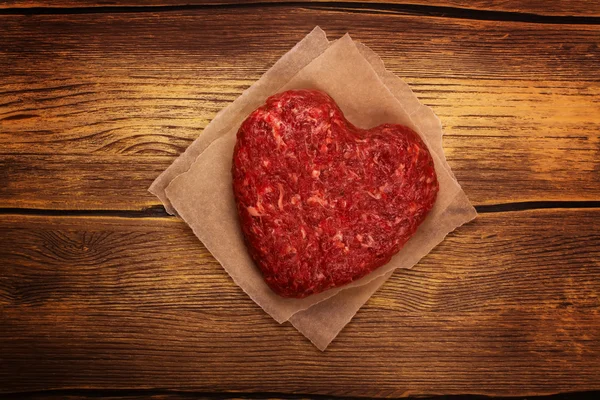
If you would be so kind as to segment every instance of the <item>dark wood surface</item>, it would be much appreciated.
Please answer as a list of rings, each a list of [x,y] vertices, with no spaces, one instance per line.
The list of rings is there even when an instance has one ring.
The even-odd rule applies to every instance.
[[[362,4],[306,3],[298,7],[274,4],[187,6],[195,2],[153,1],[65,2],[9,1],[0,10],[0,393],[26,394],[40,398],[136,397],[179,398],[192,391],[200,397],[226,393],[253,396],[321,395],[394,397],[454,394],[521,396],[600,390],[600,38],[597,2],[460,2],[456,1]],[[389,69],[405,79],[419,97],[441,117],[445,130],[444,146],[451,167],[480,213],[478,220],[458,229],[412,270],[397,272],[359,312],[325,353],[319,352],[289,324],[277,325],[236,286],[181,220],[166,215],[158,201],[146,191],[151,181],[184,150],[218,111],[227,105],[318,23],[335,39],[347,31],[381,55]]]
[[[600,4],[596,1],[562,0],[478,0],[471,1],[463,0],[437,0],[433,1],[419,0],[368,0],[364,1],[350,0],[339,2],[328,0],[301,0],[292,2],[287,2],[307,6],[327,6],[334,3],[371,8],[383,7],[402,10],[425,10],[431,12],[447,12],[451,9],[466,11],[465,16],[476,11],[512,13],[514,18],[519,18],[519,14],[528,14],[552,16],[600,16]],[[104,0],[6,0],[0,3],[0,8],[30,8],[41,7],[64,8],[107,7],[139,7],[160,6],[164,7],[173,6],[196,6],[245,5],[268,5],[282,2],[278,0],[112,0],[108,1]]]

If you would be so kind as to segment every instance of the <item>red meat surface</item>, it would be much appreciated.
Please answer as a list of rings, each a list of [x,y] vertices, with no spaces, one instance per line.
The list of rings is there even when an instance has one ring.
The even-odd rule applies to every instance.
[[[291,90],[269,97],[265,104],[249,115],[238,130],[232,165],[233,188],[242,229],[250,255],[262,272],[265,280],[272,290],[281,296],[300,298],[349,283],[362,277],[386,263],[403,247],[433,206],[439,187],[431,155],[419,135],[409,128],[401,125],[386,124],[367,130],[359,129],[348,122],[332,98],[322,92],[314,90]]]

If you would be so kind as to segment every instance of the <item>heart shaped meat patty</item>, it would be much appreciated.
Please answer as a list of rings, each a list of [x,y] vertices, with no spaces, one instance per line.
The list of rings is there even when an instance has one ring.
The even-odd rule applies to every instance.
[[[402,125],[384,124],[368,130],[359,129],[348,122],[334,101],[325,93],[314,90],[291,90],[273,96],[245,120],[238,131],[232,166],[234,192],[242,228],[250,254],[263,273],[264,279],[273,291],[282,296],[300,298],[349,283],[360,278],[389,261],[415,232],[433,206],[439,188],[431,154],[417,133]]]

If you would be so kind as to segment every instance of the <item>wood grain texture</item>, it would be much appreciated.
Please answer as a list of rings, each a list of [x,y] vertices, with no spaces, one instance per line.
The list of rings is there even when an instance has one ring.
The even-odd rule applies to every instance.
[[[123,218],[153,213],[129,213],[159,204],[146,190],[152,180],[191,143],[219,110],[230,103],[317,24],[336,39],[347,31],[381,55],[388,68],[406,80],[419,97],[441,117],[446,133],[444,145],[451,166],[475,205],[530,201],[600,201],[600,64],[598,2],[538,1],[395,0],[320,4],[225,6],[230,0],[131,0],[97,1],[8,0],[0,3],[0,210],[0,308],[0,393],[43,391],[38,398],[188,398],[220,393],[264,393],[390,397],[472,393],[498,396],[533,395],[600,389],[600,209],[540,210],[485,214],[450,235],[413,270],[396,272],[323,354],[288,324],[278,325],[255,305],[232,281],[181,220],[174,218]],[[104,216],[51,210],[118,210]],[[15,10],[10,7],[50,7],[58,10]]]
[[[331,6],[335,3],[344,3],[344,5],[355,3],[379,4],[405,6],[449,7],[477,11],[488,11],[518,13],[528,13],[540,15],[563,16],[600,16],[600,4],[595,1],[565,0],[504,0],[500,1],[492,0],[477,0],[473,1],[457,0],[436,0],[432,1],[416,0],[370,0],[362,1],[352,0],[343,2],[326,0],[302,0],[293,2],[298,4],[317,5],[324,2]],[[155,6],[219,5],[248,4],[259,4],[282,3],[278,0],[114,0],[108,1],[100,0],[5,0],[0,5],[0,9],[18,7],[28,8],[35,7],[50,7],[54,8],[69,7],[74,8],[89,7],[140,6],[144,7]]]
[[[39,400],[87,400],[91,399],[114,400],[207,400],[249,400],[253,399],[268,400],[313,400],[317,399],[328,400],[342,399],[347,400],[362,400],[362,398],[349,396],[341,397],[306,395],[288,395],[281,393],[211,393],[185,392],[166,390],[121,390],[109,391],[87,390],[64,390],[31,394],[8,396],[6,400],[18,399]],[[545,396],[536,396],[536,400],[588,400],[597,396],[598,391],[585,391],[587,392],[567,393]],[[498,400],[528,400],[528,398],[512,397],[493,397]],[[435,396],[429,398],[444,398],[444,396]],[[481,396],[469,396],[475,398],[484,398]]]
[[[114,400],[226,400],[247,400],[251,399],[270,400],[314,400],[313,396],[303,396],[269,393],[208,393],[171,390],[158,390],[154,389],[148,390],[80,390],[70,390],[48,391],[32,393],[6,395],[6,400],[16,399],[21,400],[25,399],[32,400],[87,400],[91,399]],[[563,400],[586,400],[588,399],[580,396],[574,396]],[[328,396],[322,400],[334,400],[337,398]],[[344,398],[348,400],[354,400],[351,398]],[[552,399],[555,400],[562,400],[564,399]]]
[[[367,304],[325,352],[321,353],[288,324],[278,325],[235,285],[182,222],[176,218],[140,219],[4,215],[0,221],[0,313],[3,323],[0,333],[0,388],[1,392],[76,388],[99,389],[126,389],[175,388],[179,390],[271,392],[364,396],[389,396],[469,393],[503,395],[526,395],[600,389],[600,209],[579,210],[544,210],[484,215],[453,233],[412,270],[397,272]]]
[[[543,200],[599,200],[600,161],[600,82],[598,78],[600,26],[548,25],[490,21],[470,21],[389,14],[356,13],[276,7],[269,9],[269,25],[255,9],[248,13],[224,9],[134,14],[0,16],[2,31],[0,43],[0,206],[65,209],[140,209],[159,203],[146,190],[152,180],[192,142],[218,111],[236,98],[281,56],[318,23],[335,39],[350,29],[353,36],[379,53],[390,70],[407,80],[419,97],[441,117],[446,133],[444,144],[449,162],[474,204]],[[233,35],[231,26],[240,27]]]

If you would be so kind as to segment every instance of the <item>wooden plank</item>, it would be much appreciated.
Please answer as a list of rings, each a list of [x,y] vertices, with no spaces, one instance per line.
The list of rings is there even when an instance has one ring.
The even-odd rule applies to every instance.
[[[1,16],[0,51],[0,207],[24,207],[66,209],[141,209],[158,203],[145,188],[195,138],[217,112],[231,102],[313,26],[320,23],[335,39],[350,27],[354,37],[375,49],[390,69],[407,80],[420,98],[440,115],[447,131],[444,143],[450,163],[471,199],[477,204],[540,200],[596,200],[600,198],[599,173],[600,84],[596,77],[600,54],[597,45],[600,27],[471,21],[379,14],[337,12],[279,7],[269,10],[269,25],[255,9],[249,15],[226,9],[165,13],[79,15]],[[235,35],[225,34],[233,25],[240,28]]]
[[[83,391],[59,391],[58,394],[44,392],[37,394],[28,394],[25,396],[16,395],[15,398],[33,400],[87,400],[91,399],[114,400],[208,400],[212,399],[229,400],[264,399],[275,400],[311,400],[315,396],[305,395],[287,395],[283,393],[233,393],[229,394],[219,393],[213,393],[176,392],[165,390],[121,391],[99,391],[95,390]],[[556,400],[557,398],[563,400],[586,400],[597,397],[598,391],[588,391],[586,392],[568,393],[560,395],[536,396],[536,400]],[[497,400],[513,400],[513,399],[505,397],[493,397]],[[335,400],[336,397],[325,396],[324,399],[329,400]],[[359,400],[359,399],[346,397],[345,399]]]
[[[446,7],[479,11],[487,11],[517,13],[527,13],[540,15],[561,16],[600,16],[600,4],[593,1],[561,0],[517,0],[501,1],[479,0],[472,1],[458,0],[437,0],[433,1],[415,0],[371,0],[361,1],[352,0],[342,2],[344,7],[348,7],[348,3],[364,3],[376,5],[410,6]],[[279,0],[150,0],[119,0],[115,1],[89,0],[5,0],[0,5],[0,9],[19,7],[27,8],[36,7],[50,7],[54,8],[67,7],[71,8],[116,6],[120,7],[129,6],[139,7],[160,6],[218,5],[279,3]],[[320,2],[330,6],[337,1],[321,0],[301,0],[294,3],[305,3],[318,6]]]
[[[447,394],[527,395],[599,389],[600,357],[600,209],[543,210],[483,215],[453,233],[412,270],[397,272],[357,315],[325,353],[321,353],[288,324],[278,325],[233,284],[228,276],[181,221],[175,218],[56,217],[4,215],[0,220],[0,315],[2,327],[0,331],[0,388],[3,392],[77,388],[98,389],[135,389],[168,388],[210,392],[217,391],[270,392],[362,396],[389,396]]]
[[[80,96],[76,93],[56,94],[40,91],[35,96],[50,97],[48,112],[38,105],[37,117],[15,119],[6,124],[0,139],[5,153],[0,156],[0,168],[7,183],[0,188],[0,202],[4,207],[141,209],[158,203],[147,191],[147,187],[198,134],[200,128],[206,125],[219,106],[224,106],[227,102],[189,98],[179,101],[176,87],[157,95],[136,86],[129,93],[120,95],[120,100],[105,100],[109,111],[90,114],[86,110],[90,103],[98,104],[104,101],[93,99],[106,94],[94,92]],[[600,104],[589,93],[600,90],[583,84],[570,85],[533,82],[504,83],[496,81],[484,81],[476,86],[470,81],[456,79],[440,81],[412,79],[411,83],[419,95],[434,108],[445,123],[446,136],[444,142],[447,156],[460,182],[476,204],[491,204],[516,201],[553,200],[595,200],[600,198],[598,140]],[[28,105],[18,103],[12,115],[24,115],[38,100],[31,100]],[[32,133],[42,122],[48,132]],[[65,113],[71,117],[56,118],[56,113]],[[480,105],[482,96],[488,99]],[[168,108],[174,108],[170,118]],[[130,107],[140,111],[129,112]]]
[[[233,393],[229,395],[218,393],[195,393],[166,390],[95,390],[73,390],[27,393],[23,395],[21,393],[14,395],[14,398],[21,400],[25,399],[30,400],[87,400],[91,399],[110,400],[213,400],[217,399],[222,400],[246,400],[249,398],[259,398],[273,400],[281,400],[285,399],[294,400],[303,400],[295,396],[288,396],[284,393],[280,394],[268,393],[261,394],[257,393]],[[12,398],[10,394],[6,399],[11,400]],[[308,396],[304,399],[311,400]],[[573,400],[578,400],[576,396]],[[585,397],[581,400],[587,400]]]

